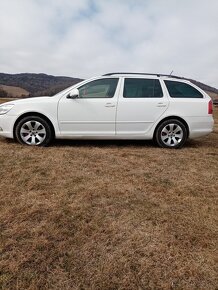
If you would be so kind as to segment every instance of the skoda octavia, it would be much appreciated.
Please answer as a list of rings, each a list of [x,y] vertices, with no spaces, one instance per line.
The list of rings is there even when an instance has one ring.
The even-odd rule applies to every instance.
[[[181,148],[188,138],[192,139],[204,136],[210,133],[213,128],[212,102],[209,96],[201,89],[187,80],[171,76],[155,74],[119,73],[110,73],[105,75],[87,80],[68,88],[52,97],[41,97],[18,100],[5,103],[0,106],[0,135],[9,138],[14,138],[22,144],[37,146],[47,146],[54,138],[59,139],[143,139],[148,140],[153,139],[159,146],[169,148]]]

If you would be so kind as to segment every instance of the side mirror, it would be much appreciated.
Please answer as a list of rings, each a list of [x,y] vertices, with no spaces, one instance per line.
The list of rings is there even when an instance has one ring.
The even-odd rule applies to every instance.
[[[68,94],[67,98],[74,99],[79,98],[79,90],[78,89],[74,89]]]

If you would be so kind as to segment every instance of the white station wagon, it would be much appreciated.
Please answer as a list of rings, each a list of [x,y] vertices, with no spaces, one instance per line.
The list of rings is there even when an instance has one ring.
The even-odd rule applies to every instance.
[[[0,135],[9,138],[13,138],[26,145],[47,146],[54,138],[61,139],[143,139],[148,140],[153,139],[159,146],[169,148],[181,148],[188,138],[193,139],[209,134],[213,128],[212,102],[209,96],[197,86],[186,80],[171,76],[157,74],[129,73],[110,73],[105,75],[87,80],[68,88],[52,97],[44,97],[30,98],[8,102],[0,106]]]

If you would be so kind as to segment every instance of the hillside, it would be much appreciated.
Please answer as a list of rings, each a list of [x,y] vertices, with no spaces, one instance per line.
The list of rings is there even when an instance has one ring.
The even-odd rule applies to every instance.
[[[218,100],[218,93],[217,93],[206,91],[207,94],[214,100]]]
[[[198,81],[191,79],[188,80],[190,81],[194,84],[196,85],[205,91],[210,92],[208,93],[213,93],[217,95],[218,93],[218,89],[207,85]]]
[[[15,74],[10,74],[0,73],[0,85],[3,85],[17,87],[21,88],[25,90],[29,93],[30,96],[51,95],[52,95],[65,88],[75,84],[81,81],[81,79],[77,78],[66,77],[60,76],[55,76],[43,74],[42,73],[38,74],[27,73]],[[8,93],[10,96],[10,92],[6,89],[5,89]]]
[[[20,87],[12,86],[0,85],[0,90],[2,90],[6,92],[9,97],[16,98],[25,97],[29,96],[29,92],[26,90]]]
[[[31,97],[36,96],[49,95],[53,95],[62,90],[83,80],[82,79],[69,77],[48,75],[41,73],[40,74],[30,73],[10,74],[0,73],[0,97],[23,97],[22,95]],[[190,81],[209,93],[212,98],[218,98],[218,89],[192,79],[189,79]]]

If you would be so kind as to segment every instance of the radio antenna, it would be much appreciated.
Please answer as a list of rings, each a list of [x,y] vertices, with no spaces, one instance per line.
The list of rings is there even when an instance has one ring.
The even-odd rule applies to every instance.
[[[172,75],[173,71],[173,69],[170,74],[170,77]]]

